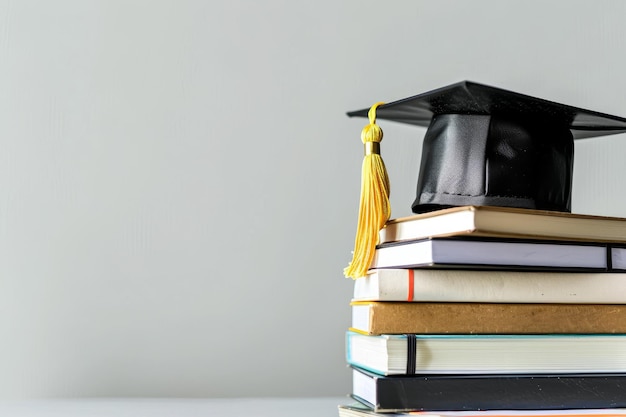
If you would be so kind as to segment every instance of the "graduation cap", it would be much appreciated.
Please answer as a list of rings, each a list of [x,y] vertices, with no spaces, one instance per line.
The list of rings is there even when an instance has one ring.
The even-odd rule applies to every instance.
[[[370,123],[364,127],[361,137],[365,145],[360,211],[353,260],[344,271],[345,275],[355,278],[364,275],[371,263],[379,231],[389,218],[391,211],[389,203],[389,181],[380,153],[381,130],[376,123],[377,118],[426,127],[420,164],[416,198],[412,206],[413,212],[420,213],[453,206],[472,205],[500,206],[570,212],[573,165],[574,140],[626,132],[626,118],[609,115],[558,103],[468,81],[462,82],[386,104],[377,103],[370,108],[347,113],[352,117],[369,117]]]

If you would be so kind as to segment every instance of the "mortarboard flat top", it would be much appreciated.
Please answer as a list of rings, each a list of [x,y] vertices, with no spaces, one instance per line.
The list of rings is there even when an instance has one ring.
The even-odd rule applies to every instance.
[[[464,81],[421,94],[382,105],[377,108],[377,118],[420,126],[428,127],[434,115],[443,114],[461,114],[537,117],[560,121],[568,124],[574,139],[593,137],[626,132],[626,118],[619,117],[579,108],[469,81]],[[367,117],[368,109],[348,112],[349,117]]]

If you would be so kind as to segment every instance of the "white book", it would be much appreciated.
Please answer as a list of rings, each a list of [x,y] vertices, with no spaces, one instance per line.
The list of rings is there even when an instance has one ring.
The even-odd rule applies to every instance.
[[[349,365],[358,367],[382,375],[445,374],[516,374],[599,373],[626,372],[626,335],[621,334],[605,335],[592,334],[582,335],[572,334],[550,335],[430,335],[419,334],[399,335],[364,335],[350,331],[346,332],[346,359]]]
[[[461,238],[433,238],[420,240],[399,242],[380,245],[376,250],[371,268],[399,268],[425,266],[490,267],[537,269],[553,268],[570,270],[577,269],[587,269],[608,270],[609,249],[607,244],[596,243],[537,241],[490,239],[486,240]]]
[[[412,417],[416,416],[427,417],[619,417],[626,416],[626,409],[622,408],[604,408],[600,409],[596,408],[574,409],[558,409],[554,410],[550,409],[520,410],[491,410],[469,411],[449,410],[451,411],[417,411],[389,413],[379,413],[375,412],[370,408],[360,403],[354,403],[350,404],[342,404],[338,406],[338,413],[339,417]]]
[[[368,275],[354,281],[353,301],[405,301],[428,302],[474,302],[497,303],[563,303],[586,304],[624,304],[626,289],[626,273],[564,272],[527,272],[523,271],[436,269],[379,269],[370,271]]]

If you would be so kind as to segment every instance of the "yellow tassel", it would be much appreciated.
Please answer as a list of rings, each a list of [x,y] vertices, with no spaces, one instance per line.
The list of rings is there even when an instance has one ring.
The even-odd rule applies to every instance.
[[[349,265],[344,270],[344,276],[354,278],[364,277],[372,262],[379,237],[379,232],[389,219],[391,212],[391,208],[389,200],[390,186],[387,171],[380,154],[380,148],[379,144],[383,135],[382,131],[376,123],[376,108],[384,103],[380,102],[373,105],[370,109],[368,115],[370,123],[363,128],[361,138],[365,146],[365,154],[362,167],[361,193],[359,213],[353,258]]]

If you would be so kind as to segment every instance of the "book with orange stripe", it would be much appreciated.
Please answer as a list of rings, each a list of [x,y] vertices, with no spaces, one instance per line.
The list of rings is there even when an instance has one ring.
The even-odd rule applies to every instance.
[[[569,303],[592,304],[617,304],[626,303],[626,273],[604,273],[590,272],[578,273],[556,272],[533,272],[490,270],[466,270],[452,269],[448,270],[420,269],[379,269],[370,271],[368,275],[354,281],[353,301],[469,302],[514,303]]]

